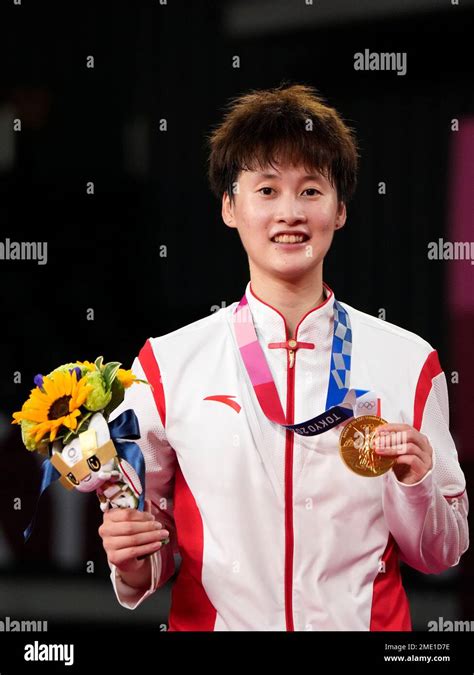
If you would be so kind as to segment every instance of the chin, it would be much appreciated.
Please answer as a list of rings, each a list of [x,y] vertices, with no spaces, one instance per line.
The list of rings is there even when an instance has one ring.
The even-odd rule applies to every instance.
[[[269,270],[270,274],[281,279],[286,279],[290,281],[297,280],[308,276],[312,276],[314,269],[313,267],[301,266],[303,265],[298,266],[294,265],[295,266],[277,267],[273,268]]]

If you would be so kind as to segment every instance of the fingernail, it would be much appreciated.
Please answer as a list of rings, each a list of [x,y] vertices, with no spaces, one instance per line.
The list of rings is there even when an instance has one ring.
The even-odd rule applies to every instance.
[[[160,529],[162,528],[162,524],[158,522],[155,522],[154,525],[155,529]]]

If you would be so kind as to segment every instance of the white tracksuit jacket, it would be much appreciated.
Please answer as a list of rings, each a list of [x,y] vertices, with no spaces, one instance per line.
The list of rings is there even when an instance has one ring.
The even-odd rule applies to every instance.
[[[132,610],[174,574],[176,553],[183,560],[172,590],[169,630],[204,631],[411,630],[409,607],[399,571],[399,558],[420,572],[437,574],[456,564],[468,547],[468,504],[464,477],[449,428],[448,387],[435,350],[420,336],[343,304],[351,319],[353,339],[351,387],[374,391],[381,400],[380,415],[388,422],[410,424],[428,436],[434,451],[434,468],[416,485],[400,484],[392,470],[380,477],[363,478],[350,471],[340,459],[338,441],[342,427],[308,438],[284,429],[264,416],[240,356],[230,319],[237,303],[170,333],[147,341],[131,368],[154,385],[136,384],[126,390],[126,398],[112,417],[131,407],[138,416],[146,468],[146,497],[151,499],[154,514],[171,532],[171,542],[153,556],[151,587],[144,593],[125,585],[114,565],[110,565],[112,582],[120,604]],[[334,292],[325,284],[326,301],[302,317],[293,336],[288,335],[283,315],[254,295],[249,281],[245,290],[257,335],[270,368],[289,424],[306,420],[325,410],[332,340]],[[292,368],[287,349],[267,346],[293,337],[315,348],[297,348]]]

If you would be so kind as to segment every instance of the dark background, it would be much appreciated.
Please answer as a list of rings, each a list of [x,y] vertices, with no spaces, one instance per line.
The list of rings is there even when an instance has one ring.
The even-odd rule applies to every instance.
[[[348,209],[347,225],[338,233],[325,263],[324,278],[339,299],[375,316],[384,307],[387,320],[421,335],[436,348],[448,377],[452,427],[469,485],[474,455],[472,436],[468,431],[474,365],[470,352],[474,327],[474,308],[459,314],[451,304],[450,265],[466,265],[464,281],[472,290],[474,269],[467,261],[430,261],[427,256],[427,242],[450,238],[452,224],[453,142],[451,119],[472,119],[474,108],[472,80],[472,2],[362,2],[354,8],[349,2],[315,0],[314,7],[292,1],[142,2],[21,3],[1,2],[0,161],[0,241],[48,241],[48,263],[0,260],[1,318],[0,449],[0,616],[73,621],[166,623],[169,584],[132,613],[118,606],[108,577],[108,568],[97,530],[102,518],[95,496],[69,493],[55,485],[41,502],[35,532],[25,547],[20,533],[30,520],[39,477],[37,458],[22,448],[18,429],[8,423],[33,386],[32,378],[70,360],[93,360],[99,353],[128,367],[147,337],[164,334],[210,313],[212,306],[240,300],[249,277],[247,260],[236,231],[223,225],[219,205],[206,186],[206,136],[219,120],[228,98],[252,89],[275,87],[283,80],[314,85],[357,131],[361,153],[359,188]],[[458,567],[434,578],[403,567],[415,628],[426,631],[427,621],[439,618],[474,620],[472,553],[468,552]],[[354,53],[363,50],[407,52],[408,74],[353,70]],[[12,118],[22,119],[22,132],[12,132]],[[386,181],[387,195],[378,195],[378,182]],[[450,372],[460,372],[460,384],[451,384]],[[86,194],[86,182],[94,181],[95,195]],[[95,68],[85,68],[88,55],[94,55]],[[21,511],[12,508],[14,497],[21,497]],[[240,69],[231,67],[235,55],[240,56]],[[160,131],[160,119],[167,119],[167,132]],[[94,562],[94,573],[86,572],[87,561]],[[86,320],[89,308],[94,309],[94,321]],[[167,245],[167,257],[160,257],[161,245]],[[14,383],[14,372],[21,372],[21,383]]]

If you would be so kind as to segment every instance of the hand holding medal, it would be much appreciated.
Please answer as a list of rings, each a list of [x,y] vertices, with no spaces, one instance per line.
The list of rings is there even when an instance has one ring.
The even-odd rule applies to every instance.
[[[397,478],[401,483],[412,484],[421,480],[432,467],[432,449],[427,437],[422,434],[412,427],[406,424],[389,423],[377,416],[366,415],[351,419],[344,427],[340,437],[340,451],[342,459],[349,468],[360,476],[372,477],[379,476],[393,468]]]
[[[406,424],[394,423],[388,424],[377,427],[377,433],[374,439],[375,448],[378,455],[388,460],[392,458],[394,463],[393,468],[397,478],[401,482],[408,485],[416,483],[423,479],[433,466],[433,450],[428,438],[413,427]]]

